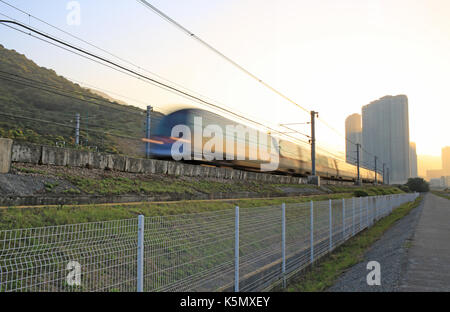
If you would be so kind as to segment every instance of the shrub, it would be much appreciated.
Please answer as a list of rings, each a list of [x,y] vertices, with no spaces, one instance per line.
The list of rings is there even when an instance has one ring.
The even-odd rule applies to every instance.
[[[368,197],[369,195],[368,193],[362,190],[358,190],[354,192],[355,197]]]
[[[429,184],[430,183],[426,182],[423,178],[410,178],[406,184],[407,187],[413,192],[429,192],[430,189]]]
[[[410,193],[411,191],[409,187],[407,186],[409,185],[400,185],[399,188],[403,191],[407,193]]]

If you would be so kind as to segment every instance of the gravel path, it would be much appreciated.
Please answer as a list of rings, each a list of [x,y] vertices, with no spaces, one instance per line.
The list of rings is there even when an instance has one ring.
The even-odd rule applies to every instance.
[[[330,287],[327,291],[332,292],[390,292],[397,291],[402,277],[405,273],[408,259],[408,249],[416,227],[421,215],[423,208],[423,200],[419,207],[415,208],[411,213],[399,221],[391,228],[368,250],[364,256],[364,261],[353,266],[340,277],[334,286]],[[379,261],[381,268],[381,286],[371,286],[367,285],[366,279],[369,272],[366,268],[367,263],[371,261]]]

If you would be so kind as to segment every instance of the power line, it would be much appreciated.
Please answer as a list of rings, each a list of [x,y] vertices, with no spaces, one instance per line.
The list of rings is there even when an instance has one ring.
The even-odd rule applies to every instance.
[[[242,119],[276,133],[283,135],[280,131],[276,130],[261,123],[240,115],[228,109],[219,106],[171,86],[127,68],[121,65],[90,52],[72,45],[72,44],[60,40],[33,28],[12,20],[0,20],[1,23],[8,27],[63,49],[72,53],[76,54],[100,64],[123,73],[139,79],[168,91],[187,98],[204,105],[210,106],[227,113],[240,119]],[[21,30],[6,24],[13,24],[28,30],[55,42],[70,48],[71,49],[66,48],[47,40],[38,37],[30,33]],[[300,139],[290,136],[286,136],[298,141]]]
[[[130,106],[124,105],[114,102],[114,100],[110,100],[103,97],[92,96],[86,93],[93,92],[87,89],[83,91],[71,90],[61,87],[55,84],[51,84],[38,80],[27,77],[22,76],[15,73],[8,72],[0,70],[0,74],[7,75],[24,80],[30,81],[36,84],[40,84],[48,87],[62,91],[80,95],[84,97],[114,105],[125,108],[129,108],[129,112],[134,113],[132,110],[142,110],[139,108],[134,106]],[[112,106],[107,106],[110,107]],[[128,110],[123,110],[126,111]]]
[[[41,84],[41,86],[34,85],[26,82],[9,77],[7,77],[0,75],[0,79],[18,84],[50,93],[61,96],[73,99],[79,101],[84,102],[117,111],[124,113],[135,114],[140,116],[144,116],[137,112],[129,111],[124,109],[120,109],[113,107],[101,104],[96,102],[78,98],[79,97],[72,96],[68,94],[57,92],[50,89],[46,89],[46,87],[55,89],[64,92],[68,92],[68,89],[59,88],[50,86],[43,83],[40,83],[31,79],[26,79],[33,81],[33,83]],[[93,98],[83,94],[79,92],[73,92],[71,93],[79,94],[88,98]],[[94,99],[100,100],[107,103],[114,104],[105,99],[103,100],[94,97]],[[116,104],[119,105],[121,104]]]
[[[190,92],[196,93],[198,95],[203,98],[205,98],[209,101],[212,100],[198,93],[188,89],[156,74],[141,67],[120,57],[97,46],[83,39],[61,29],[41,19],[36,17],[31,14],[12,5],[6,2],[7,1],[0,0],[3,3],[15,9],[31,18],[32,17],[37,20],[74,38],[89,45],[106,53],[118,59],[150,73],[162,79],[179,86]],[[18,24],[20,24],[20,22],[4,14],[0,13],[2,15],[14,21]],[[244,118],[253,123],[263,125],[247,118],[240,116],[240,118]],[[219,102],[220,106],[216,105],[216,108],[219,107],[223,110],[223,106],[228,107]],[[34,36],[32,36],[38,39],[42,40],[48,43],[55,44]],[[96,61],[96,60],[86,57],[77,53],[76,54],[84,57],[91,60]],[[58,39],[59,41],[64,42],[61,38],[54,37],[54,39]],[[51,35],[42,31],[39,31],[49,36]],[[12,28],[19,31],[17,28],[11,27]],[[306,136],[305,134],[298,132],[300,134]],[[66,50],[65,48],[58,46],[59,47]],[[281,131],[277,133],[283,134]],[[74,53],[73,51],[67,51]],[[106,65],[105,63],[101,65]],[[139,79],[139,77],[134,77]],[[264,127],[269,128],[267,126]],[[68,44],[67,42],[64,43]]]
[[[166,90],[177,93],[190,99],[194,99],[196,101],[216,108],[238,117],[238,118],[246,120],[252,123],[257,124],[275,132],[297,140],[299,139],[282,133],[276,130],[242,116],[235,113],[222,107],[219,107],[200,98],[166,84],[160,82],[129,69],[81,48],[77,47],[62,40],[54,37],[43,32],[24,25],[16,21],[0,20],[1,23],[10,23],[24,28],[65,46],[90,56],[88,57],[43,39],[35,36],[30,33],[28,35],[46,42],[68,51],[76,54],[98,63],[116,70],[119,68],[118,72],[127,73],[125,72],[131,73],[134,78],[143,79],[149,81],[154,85],[161,87]],[[27,33],[9,25],[4,25],[21,32],[27,34]],[[116,56],[100,48],[100,49],[117,58]],[[295,104],[299,105],[288,98],[286,98]],[[74,36],[73,37],[83,41],[84,40]],[[272,88],[274,92],[278,93],[278,91]],[[53,26],[41,20],[40,20],[48,25]],[[95,59],[101,60],[103,62],[99,62]],[[278,95],[285,97],[282,93]],[[2,3],[8,4],[5,2],[0,0]],[[262,80],[258,81],[265,84]],[[118,68],[111,67],[110,65],[117,67]],[[91,44],[91,46],[98,47]],[[258,79],[255,75],[254,78]],[[268,84],[267,87],[271,88]],[[306,111],[306,109],[302,108]]]
[[[203,95],[199,93],[174,82],[142,67],[133,63],[106,50],[79,37],[74,35],[35,16],[25,11],[6,2],[7,1],[0,0],[0,2],[4,3],[10,7],[15,9],[29,17],[31,17],[42,23],[84,43],[99,50],[108,54],[109,55],[137,68],[153,75],[172,84],[182,88],[187,91],[193,93],[202,98],[208,101],[217,103],[219,107],[229,107],[219,102],[215,101],[210,98]],[[2,15],[16,22],[20,22],[4,14],[0,13]],[[64,41],[62,39],[55,37],[57,40]],[[77,53],[74,53],[78,55],[86,58],[86,57]],[[42,40],[43,39],[33,36],[38,39]],[[93,61],[98,61],[88,58],[87,58]],[[151,106],[158,108],[157,106],[153,105]],[[50,35],[42,31],[40,31],[48,35]],[[133,77],[140,79],[139,77]],[[73,53],[73,51],[68,51]],[[10,27],[14,29],[16,28]],[[21,30],[15,29],[19,31]],[[63,47],[59,47],[63,49]],[[123,72],[118,70],[119,72]]]
[[[13,115],[14,114],[1,113],[0,111],[0,116],[3,116],[9,118],[19,119],[23,120],[32,121],[43,123],[52,124],[58,126],[72,129],[76,129],[76,127],[74,126],[63,124],[57,122],[41,119],[29,117]],[[90,131],[101,134],[113,136],[123,138],[136,140],[141,141],[141,139],[129,136],[122,135],[106,132],[103,131],[90,129],[89,131]]]
[[[311,112],[281,92],[264,81],[241,65],[224,54],[186,28],[163,12],[148,2],[144,0],[136,0],[140,3],[145,7],[151,9],[155,13],[167,21],[172,24],[186,34],[191,38],[196,40],[203,45],[221,57],[244,73],[264,86],[276,94],[308,113]]]
[[[303,110],[309,114],[310,111],[288,97],[270,85],[259,78],[244,67],[232,59],[221,52],[210,44],[205,41],[191,31],[169,16],[156,7],[145,0],[136,0],[136,1],[152,11],[173,25],[191,38],[197,41],[206,47],[213,52],[218,55],[237,68],[246,74],[266,87],[280,96]],[[324,124],[331,129],[337,132],[337,130],[333,127],[321,119]],[[349,142],[356,144],[350,141]]]
[[[138,65],[121,57],[116,54],[110,52],[90,42],[62,29],[43,20],[7,2],[3,0],[0,0],[1,2],[10,7],[22,13],[28,17],[40,22],[71,37],[84,43],[117,59],[121,61],[146,72],[170,83],[178,86],[190,92],[197,93],[194,91],[190,90],[185,87],[178,84],[172,81]]]

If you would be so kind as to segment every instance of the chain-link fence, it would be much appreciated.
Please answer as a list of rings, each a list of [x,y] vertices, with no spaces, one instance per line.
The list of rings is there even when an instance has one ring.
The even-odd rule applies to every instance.
[[[135,219],[27,229],[0,231],[0,292],[19,291],[101,291],[105,292],[126,291],[261,291],[285,280],[391,212],[401,204],[415,200],[419,194],[399,194],[394,195],[321,201],[254,208],[216,211],[192,214],[145,218],[141,216]]]

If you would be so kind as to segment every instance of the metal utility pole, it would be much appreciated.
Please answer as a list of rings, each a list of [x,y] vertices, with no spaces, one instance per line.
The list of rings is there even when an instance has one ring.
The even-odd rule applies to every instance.
[[[89,130],[88,126],[89,120],[89,114],[87,111],[86,118],[86,146],[90,145],[89,144],[88,130]]]
[[[150,106],[147,106],[147,110],[146,125],[146,137],[149,141],[150,140],[151,132],[151,113],[153,110],[154,109]],[[147,141],[146,144],[146,157],[149,158],[150,158],[150,142]]]
[[[357,179],[357,184],[361,183],[360,182],[360,150],[361,144],[357,143],[356,145],[357,149]]]
[[[386,184],[385,167],[385,165],[387,164],[383,163],[383,184]]]
[[[390,169],[388,166],[387,171],[387,184],[390,185]]]
[[[378,184],[377,177],[377,156],[374,157],[375,161],[375,167],[374,169],[375,173],[375,184]]]
[[[77,142],[75,142],[77,146],[79,145],[80,141],[80,114],[78,113],[76,113],[76,123],[75,140]]]
[[[318,112],[312,111],[311,112],[311,151],[312,171],[312,176],[316,176],[316,142],[315,123],[315,119],[317,115],[318,118]]]

